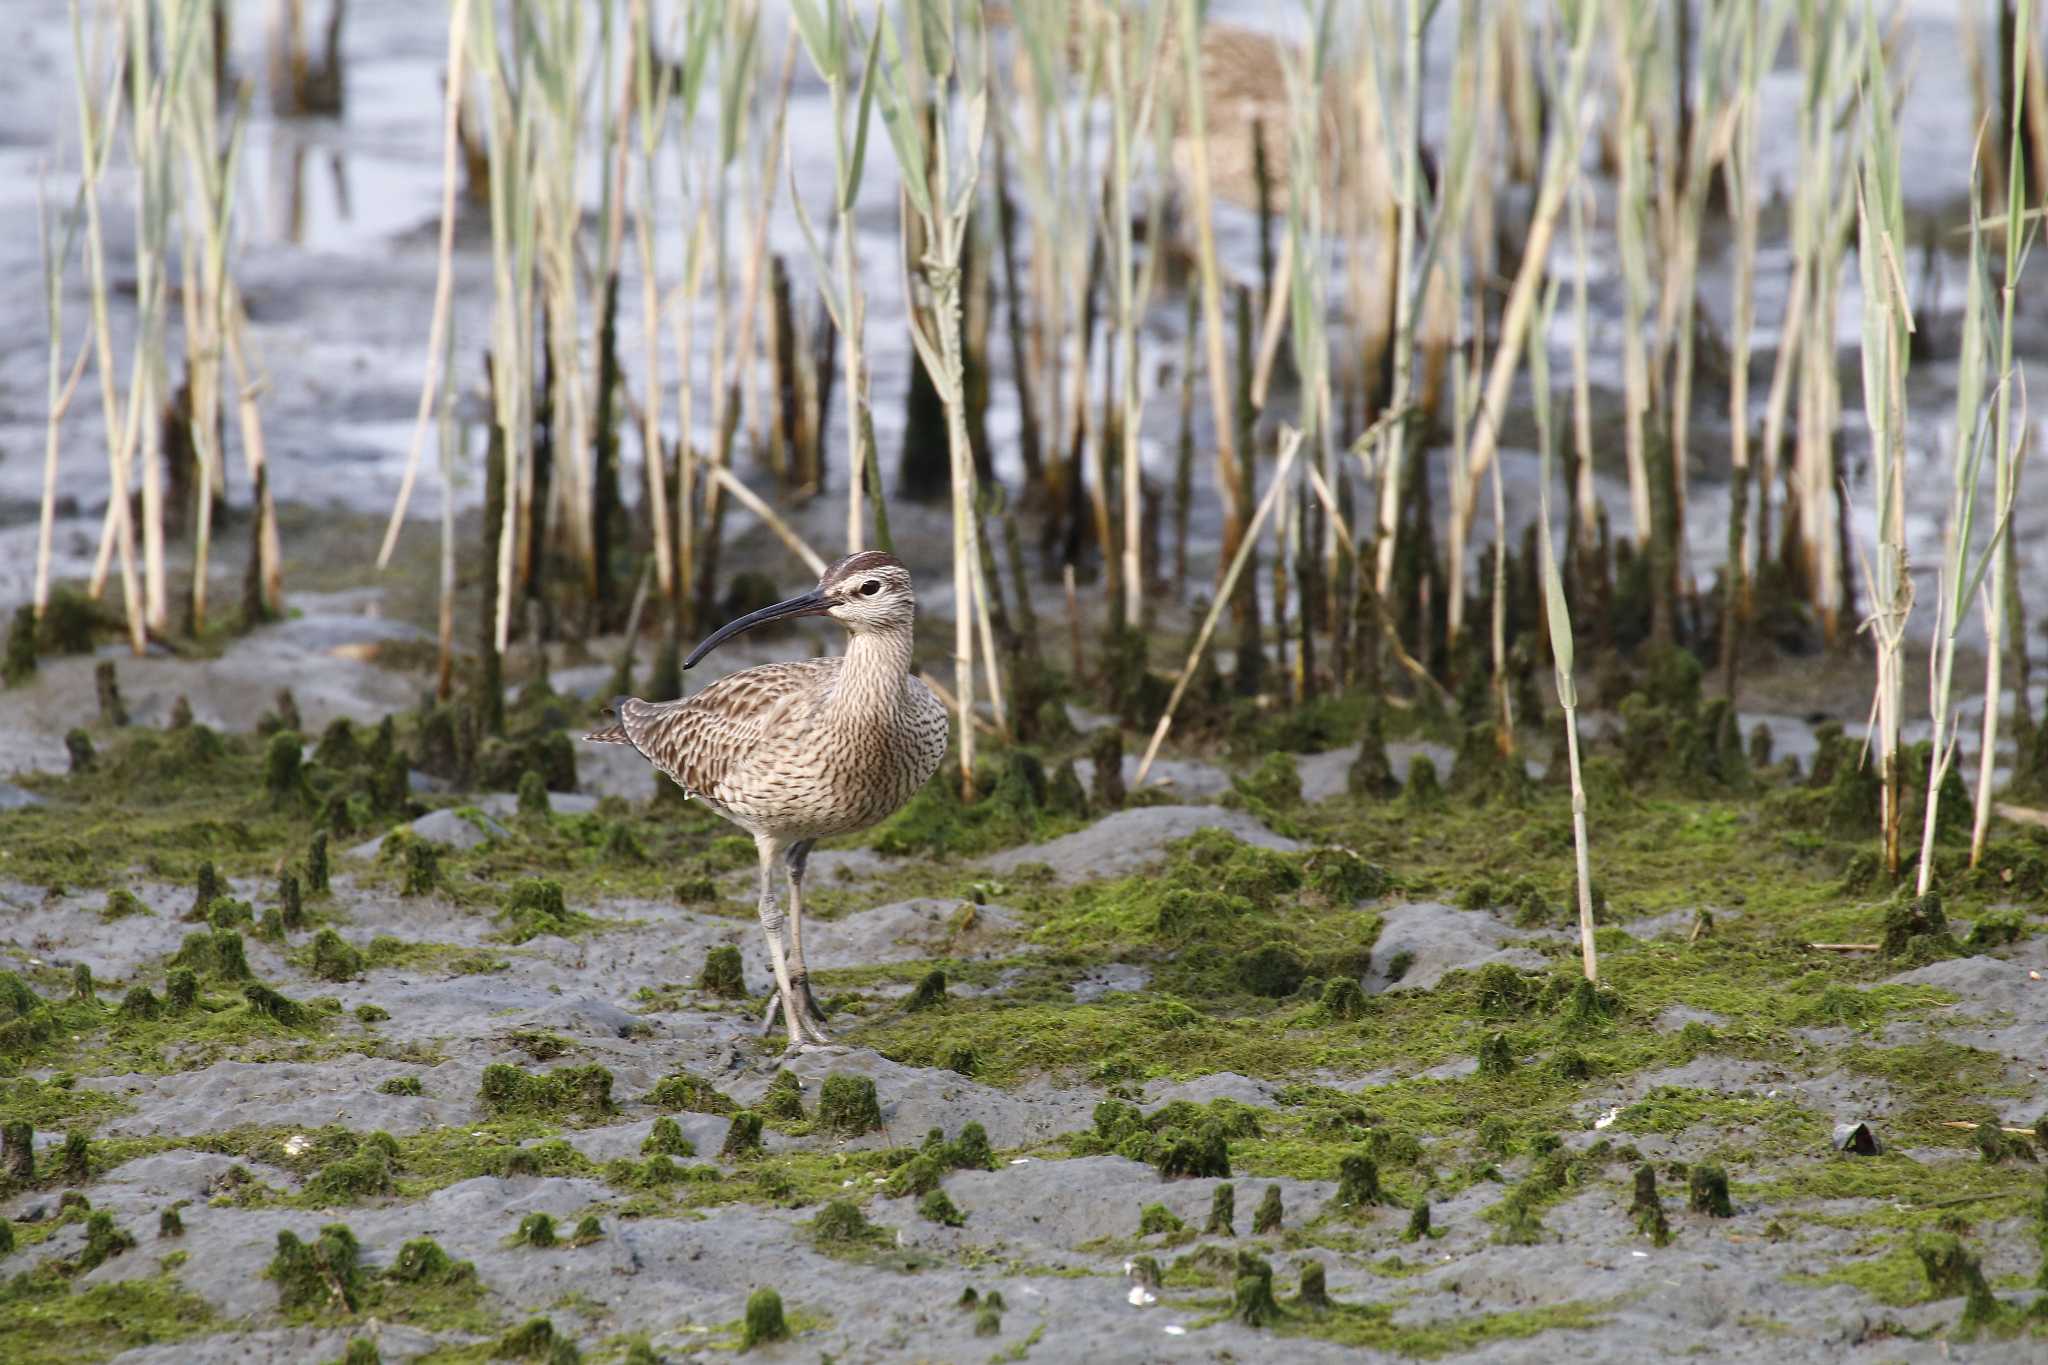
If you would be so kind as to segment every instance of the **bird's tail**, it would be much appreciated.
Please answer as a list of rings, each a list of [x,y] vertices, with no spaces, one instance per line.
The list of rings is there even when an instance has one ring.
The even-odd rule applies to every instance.
[[[609,725],[588,734],[584,737],[587,742],[622,744],[632,744],[633,741],[627,732],[623,719],[625,706],[636,699],[623,696],[615,699],[607,709],[608,714],[619,718]]]

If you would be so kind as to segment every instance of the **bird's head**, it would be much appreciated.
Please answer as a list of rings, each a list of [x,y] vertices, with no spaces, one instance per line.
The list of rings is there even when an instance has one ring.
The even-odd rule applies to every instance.
[[[909,570],[896,556],[878,551],[864,551],[843,558],[826,569],[815,589],[732,620],[700,643],[683,664],[689,669],[724,641],[769,622],[808,616],[828,616],[855,633],[910,629],[915,617],[915,602]]]

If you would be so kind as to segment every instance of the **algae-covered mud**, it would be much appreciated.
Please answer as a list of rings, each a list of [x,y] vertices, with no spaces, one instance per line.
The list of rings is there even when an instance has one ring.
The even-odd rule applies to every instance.
[[[2031,1361],[2048,1356],[2048,722],[2040,717],[2048,518],[2024,368],[2048,354],[2048,318],[2022,277],[2048,156],[2038,5],[1589,4],[896,3],[11,1],[0,119],[0,823],[0,1363],[617,1361]],[[940,771],[889,818],[810,857],[803,947],[833,1045],[784,1051],[756,906],[756,844],[618,745],[583,745],[611,697],[696,695],[710,672],[843,648],[830,624],[747,635],[686,676],[688,648],[856,548],[890,547],[916,577],[915,661],[952,726]]]
[[[813,859],[809,956],[840,1051],[787,1056],[756,1027],[771,985],[752,911],[752,846],[717,818],[566,743],[597,710],[536,680],[514,695],[505,738],[462,760],[439,748],[446,710],[316,722],[285,696],[255,729],[216,728],[128,688],[129,724],[87,726],[76,771],[19,776],[0,815],[6,1246],[0,1352],[7,1360],[694,1359],[743,1350],[771,1359],[1591,1358],[2016,1359],[2042,1350],[2048,839],[2002,822],[1976,873],[1960,840],[1942,842],[1938,897],[1894,894],[1869,853],[1877,790],[1832,730],[1805,766],[1688,740],[1712,729],[1682,666],[1647,681],[1588,759],[1602,985],[1579,975],[1567,792],[1456,744],[1457,724],[1330,701],[1281,723],[1243,711],[1137,791],[1082,780],[1070,759],[1112,757],[1114,722],[1076,711],[1089,732],[983,755],[983,800],[964,807],[942,777],[884,826]],[[15,712],[86,665],[59,661],[5,702]]]

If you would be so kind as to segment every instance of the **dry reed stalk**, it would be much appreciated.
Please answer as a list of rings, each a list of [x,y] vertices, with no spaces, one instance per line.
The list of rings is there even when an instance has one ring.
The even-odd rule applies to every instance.
[[[2011,392],[2015,381],[2013,327],[2015,306],[2025,255],[2023,220],[2028,197],[2019,101],[2015,101],[2009,133],[1999,342],[1998,381],[1993,434],[1994,504],[2000,521],[2005,522],[2015,504],[2026,441],[2013,435]],[[1985,690],[1970,864],[1976,868],[1982,857],[1990,819],[2002,688],[2005,618],[2012,586],[2010,542],[2007,551],[1993,556],[1989,598],[1985,610]],[[2017,0],[2011,59],[2016,87],[2024,85],[2032,54],[2032,0]]]
[[[1420,194],[1422,43],[1429,8],[1425,0],[1407,0],[1402,51],[1402,96],[1400,180],[1397,196],[1393,371],[1388,407],[1399,412],[1408,408],[1413,378],[1415,319],[1426,277],[1415,269]],[[1380,488],[1375,591],[1383,596],[1390,588],[1395,559],[1409,424],[1406,420],[1388,426],[1379,456]],[[1454,564],[1459,560],[1462,547],[1454,534],[1450,552]],[[1454,589],[1450,605],[1454,618],[1458,611],[1459,595]]]
[[[1906,383],[1913,323],[1899,255],[1904,232],[1900,171],[1892,109],[1879,45],[1867,31],[1864,38],[1866,61],[1860,101],[1866,122],[1857,195],[1858,257],[1863,316],[1862,389],[1876,465],[1873,480],[1878,537],[1875,567],[1865,564],[1873,603],[1868,623],[1877,643],[1876,747],[1882,786],[1882,838],[1887,871],[1896,879],[1901,865],[1902,824],[1900,755],[1905,635],[1913,601],[1905,535]]]
[[[1530,339],[1529,358],[1540,460],[1538,530],[1546,619],[1554,665],[1554,682],[1565,725],[1571,791],[1576,884],[1583,976],[1596,984],[1599,978],[1592,898],[1587,810],[1576,724],[1575,643],[1569,607],[1565,597],[1553,541],[1550,499],[1556,442],[1552,426],[1547,347],[1542,339],[1547,335],[1560,283],[1553,279],[1540,307],[1539,323]]]
[[[63,327],[62,286],[64,271],[82,215],[82,199],[67,216],[63,242],[52,250],[49,219],[40,182],[38,186],[38,226],[45,285],[45,305],[49,331],[45,454],[31,611],[39,622],[47,606],[53,543],[60,428],[93,351],[90,331],[81,344],[67,375],[62,364]]]
[[[1222,552],[1234,556],[1247,536],[1239,493],[1241,482],[1222,304],[1223,283],[1217,256],[1213,225],[1214,206],[1201,54],[1201,13],[1196,0],[1177,0],[1177,26],[1182,50],[1183,106],[1192,146],[1191,212],[1195,220],[1206,361],[1217,452],[1217,480],[1224,513]]]
[[[239,431],[252,493],[258,581],[258,601],[266,615],[274,620],[282,615],[282,553],[273,492],[270,485],[266,446],[258,403],[268,381],[254,371],[247,357],[244,337],[247,319],[238,289],[230,278],[227,282],[227,315],[225,343],[235,382]]]
[[[1649,291],[1644,220],[1647,203],[1648,161],[1644,143],[1650,128],[1642,114],[1641,90],[1655,46],[1654,19],[1647,0],[1617,0],[1613,35],[1618,101],[1615,123],[1619,138],[1615,230],[1623,280],[1622,300],[1625,449],[1632,523],[1639,552],[1647,549],[1654,530],[1644,429],[1649,399],[1650,376],[1643,322]]]
[[[707,467],[709,476],[719,488],[726,492],[763,522],[790,550],[800,558],[813,575],[821,575],[828,564],[773,508],[750,489],[728,469],[714,462]]]
[[[1981,483],[1983,452],[1991,432],[1981,417],[1985,394],[1985,297],[1988,287],[1982,216],[1983,186],[1977,163],[1973,161],[1970,248],[1958,362],[1952,489],[1945,528],[1943,558],[1936,600],[1936,619],[1929,668],[1929,700],[1932,729],[1927,794],[1916,893],[1923,896],[1930,890],[1942,786],[1953,760],[1960,733],[1950,708],[1956,638],[1990,562],[1985,557],[1970,565],[1976,507]],[[1984,555],[1996,555],[2007,528],[1999,524]]]
[[[793,18],[784,48],[770,128],[765,141],[765,162],[750,217],[751,229],[741,281],[736,341],[723,357],[728,369],[720,374],[713,398],[714,464],[720,469],[730,469],[737,406],[752,366],[762,290],[760,285],[767,256],[767,230],[777,189],[778,161],[784,143],[789,96],[793,81],[798,41]],[[716,528],[720,490],[727,486],[721,479],[706,491],[708,526]],[[721,315],[725,307],[724,273],[721,269],[720,289]],[[718,335],[727,335],[722,316]]]
[[[1575,486],[1577,543],[1571,548],[1581,568],[1593,563],[1600,552],[1600,509],[1595,478],[1589,356],[1591,328],[1588,306],[1588,259],[1585,217],[1593,189],[1582,183],[1571,196],[1571,243],[1575,266],[1573,297],[1574,321],[1572,388],[1573,433],[1576,477]]]
[[[1221,615],[1235,595],[1236,584],[1256,542],[1261,527],[1285,489],[1303,438],[1299,431],[1283,427],[1277,465],[1271,481],[1226,568],[1217,591],[1154,730],[1131,786],[1141,787],[1171,725],[1173,715],[1193,676]]]
[[[873,101],[879,26],[869,43],[863,67],[860,97],[851,147],[847,143],[846,100],[850,70],[848,38],[854,27],[849,0],[824,0],[827,10],[821,16],[814,0],[798,0],[792,8],[809,57],[827,83],[832,112],[834,163],[834,265],[826,267],[793,180],[790,197],[820,276],[821,291],[840,338],[848,443],[848,501],[846,551],[853,554],[866,544],[864,498],[870,454],[867,426],[869,388],[864,351],[865,296],[858,273],[853,212],[862,175]]]
[[[988,42],[976,23],[980,51],[964,62],[956,51],[954,17],[949,0],[914,0],[906,17],[910,42],[901,43],[887,14],[878,15],[884,74],[877,87],[885,126],[901,172],[904,204],[902,241],[907,254],[914,210],[925,243],[919,273],[930,295],[934,337],[917,320],[916,300],[907,286],[905,301],[912,341],[945,408],[951,473],[955,603],[955,660],[962,799],[974,800],[974,580],[979,570],[976,470],[967,430],[964,358],[961,331],[962,254],[977,189],[988,102]],[[956,146],[949,105],[955,92],[965,101],[966,134]],[[920,125],[925,93],[937,107],[928,129]],[[902,268],[907,284],[911,266],[906,254]]]
[[[452,697],[455,662],[454,629],[454,602],[457,585],[455,541],[455,473],[461,440],[454,417],[453,386],[444,386],[437,407],[439,470],[441,479],[439,587],[435,700],[444,703]],[[443,366],[453,369],[455,344],[453,329],[449,329],[444,344]]]
[[[632,49],[630,86],[638,124],[641,177],[640,206],[634,215],[641,281],[643,360],[646,373],[647,400],[642,411],[648,506],[654,547],[655,579],[662,597],[671,599],[675,591],[674,545],[671,537],[661,425],[662,386],[659,374],[660,310],[652,223],[657,209],[656,170],[674,79],[673,69],[665,64],[657,71],[654,61],[653,19],[649,0],[631,0]],[[627,138],[622,127],[620,142],[622,163]]]
[[[1497,344],[1472,437],[1468,476],[1475,482],[1496,455],[1500,422],[1537,300],[1538,290],[1562,203],[1578,170],[1581,129],[1577,117],[1555,119],[1548,141],[1542,178],[1523,257],[1502,315]],[[1572,39],[1560,108],[1575,112],[1581,105],[1597,5],[1581,4]],[[1469,534],[1476,504],[1469,490],[1461,505],[1453,508],[1453,550],[1455,554]]]
[[[1743,13],[1738,44],[1734,129],[1722,168],[1729,212],[1734,226],[1733,303],[1730,343],[1729,417],[1731,429],[1731,516],[1728,596],[1723,625],[1727,684],[1732,697],[1741,625],[1749,609],[1750,577],[1757,565],[1758,530],[1747,513],[1751,481],[1750,398],[1749,372],[1755,316],[1754,294],[1760,208],[1757,182],[1760,88],[1764,62],[1780,45],[1790,9],[1781,3],[1753,5]],[[1759,509],[1758,524],[1766,513]]]
[[[125,407],[117,396],[112,335],[108,315],[109,284],[106,277],[104,238],[98,195],[99,185],[126,100],[121,95],[129,52],[116,41],[104,117],[94,108],[88,57],[78,0],[71,5],[76,101],[82,133],[81,194],[86,212],[86,253],[96,363],[100,379],[103,423],[109,462],[109,504],[89,592],[96,599],[102,591],[110,550],[118,546],[125,616],[132,651],[139,656],[146,648],[145,610],[135,562],[135,536],[129,499],[130,463],[139,408],[132,391]]]
[[[493,650],[500,656],[507,650],[517,569],[540,549],[521,540],[529,526],[536,489],[532,442],[533,300],[537,233],[533,166],[536,114],[532,98],[539,81],[529,70],[528,24],[514,22],[509,54],[499,50],[494,4],[474,8],[474,47],[487,58],[478,64],[486,82],[489,112],[489,190],[493,278],[492,377],[493,414],[503,455],[505,495],[497,534],[496,577],[490,635]]]

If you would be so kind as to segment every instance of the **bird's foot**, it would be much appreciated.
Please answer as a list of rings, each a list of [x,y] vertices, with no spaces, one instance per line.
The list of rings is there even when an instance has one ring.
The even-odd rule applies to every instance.
[[[845,1045],[806,1039],[791,1044],[785,1049],[784,1056],[785,1060],[803,1056],[824,1055],[845,1055],[849,1050]]]
[[[805,983],[801,986],[792,986],[792,993],[798,995],[804,1003],[797,1011],[794,1031],[799,1036],[791,1041],[794,1048],[798,1041],[818,1047],[831,1046],[831,1039],[817,1023],[825,1017]],[[779,992],[771,996],[759,1026],[758,1035],[765,1038],[770,1034],[783,1010],[783,1002]]]
[[[798,977],[793,983],[793,992],[801,1002],[809,1019],[821,1024],[827,1021],[827,1016],[818,1002],[810,987],[807,977]]]

